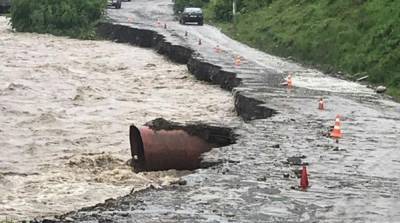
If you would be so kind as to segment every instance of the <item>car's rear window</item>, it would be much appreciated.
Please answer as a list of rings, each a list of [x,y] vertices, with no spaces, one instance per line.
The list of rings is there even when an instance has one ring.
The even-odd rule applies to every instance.
[[[184,12],[191,13],[202,13],[202,10],[199,8],[186,8],[185,7]]]

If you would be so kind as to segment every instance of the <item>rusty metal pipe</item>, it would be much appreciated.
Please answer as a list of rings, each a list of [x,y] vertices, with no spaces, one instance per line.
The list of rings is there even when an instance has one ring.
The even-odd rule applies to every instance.
[[[131,124],[130,129],[130,141],[132,160],[132,164],[136,172],[143,171],[153,171],[173,169],[182,170],[192,170],[198,168],[201,160],[199,158],[201,154],[210,150],[212,146],[204,140],[196,136],[190,135],[183,130],[154,130],[146,126],[139,128]]]

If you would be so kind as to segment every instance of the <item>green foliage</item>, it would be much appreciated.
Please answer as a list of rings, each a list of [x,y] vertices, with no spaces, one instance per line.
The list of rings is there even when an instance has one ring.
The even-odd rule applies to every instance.
[[[232,8],[233,0],[211,0],[209,4],[207,5],[208,11],[210,11],[211,12],[209,18],[210,18],[217,21],[228,22],[232,21],[233,17],[232,12]],[[267,6],[271,4],[273,0],[236,0],[238,13],[243,14],[257,10],[265,6]]]
[[[94,28],[97,21],[99,21],[102,17],[107,4],[106,0],[26,0],[13,0],[13,3],[11,7],[11,22],[12,26],[16,31],[25,32],[50,33],[56,35],[67,35],[75,38],[92,39],[95,37],[95,32]]]
[[[211,12],[207,14],[211,16],[211,17],[218,21],[222,21],[227,22],[232,21],[232,2],[230,1],[211,1],[209,5],[208,6],[208,11]]]
[[[207,19],[222,27],[224,31],[241,41],[265,51],[282,56],[291,56],[302,62],[315,65],[327,71],[340,70],[350,74],[350,78],[356,79],[361,75],[369,74],[369,82],[377,84],[383,84],[389,87],[389,92],[400,98],[400,26],[400,1],[396,0],[237,0],[238,14],[235,26],[232,21],[232,0],[210,0],[210,4],[204,5],[207,9]]]

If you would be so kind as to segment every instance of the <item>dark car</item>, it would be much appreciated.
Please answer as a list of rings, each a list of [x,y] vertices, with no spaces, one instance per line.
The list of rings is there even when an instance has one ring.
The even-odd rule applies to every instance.
[[[108,0],[108,6],[111,6],[117,8],[115,9],[119,9],[121,8],[122,0]]]
[[[199,25],[203,25],[203,21],[204,21],[203,17],[203,13],[201,8],[188,7],[183,10],[184,11],[180,13],[180,17],[179,21],[181,24],[185,24],[188,22],[195,22],[199,24]]]

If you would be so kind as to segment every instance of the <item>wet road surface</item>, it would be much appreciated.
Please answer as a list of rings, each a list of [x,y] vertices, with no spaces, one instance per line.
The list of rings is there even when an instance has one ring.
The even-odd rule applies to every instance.
[[[270,118],[238,123],[233,125],[241,136],[237,144],[213,150],[204,157],[207,161],[220,161],[221,165],[199,170],[183,178],[188,182],[186,186],[170,187],[159,190],[149,190],[126,196],[92,208],[68,214],[68,218],[87,221],[108,220],[123,222],[177,222],[396,222],[400,221],[400,143],[400,105],[388,100],[362,85],[330,77],[319,72],[255,50],[228,38],[215,28],[207,25],[201,26],[179,25],[172,15],[172,2],[167,0],[151,1],[134,0],[124,4],[122,10],[109,10],[109,14],[113,22],[129,26],[155,30],[164,35],[171,43],[189,47],[196,51],[202,60],[221,66],[224,70],[236,72],[243,83],[233,90],[265,102],[264,106],[275,109],[279,113]],[[287,163],[287,159],[294,156],[303,157],[301,162],[307,162],[311,186],[306,192],[290,189],[300,183],[293,170],[299,170],[300,166]],[[334,123],[337,113],[342,117],[342,129],[344,136],[338,145],[331,139],[325,136]],[[287,72],[293,72],[293,89],[289,90],[279,85],[286,78]],[[324,97],[327,109],[323,111],[317,110],[319,97]],[[238,54],[243,58],[241,66],[234,66],[234,59]],[[218,43],[223,53],[216,53],[214,48]],[[198,39],[202,39],[202,44],[198,45]],[[167,29],[163,28],[165,22]]]

